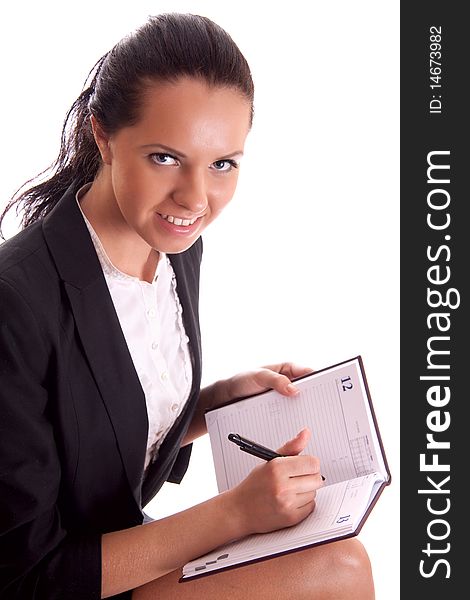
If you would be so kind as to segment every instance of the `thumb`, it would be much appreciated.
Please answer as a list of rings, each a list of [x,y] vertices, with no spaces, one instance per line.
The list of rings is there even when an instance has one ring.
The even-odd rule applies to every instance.
[[[292,439],[287,442],[276,451],[279,453],[288,456],[300,454],[306,446],[310,438],[311,433],[308,427],[305,427]]]

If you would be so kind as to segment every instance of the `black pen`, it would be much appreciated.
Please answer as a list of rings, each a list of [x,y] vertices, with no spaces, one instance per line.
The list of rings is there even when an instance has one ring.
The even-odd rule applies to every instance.
[[[244,451],[251,455],[269,461],[275,458],[284,456],[276,452],[253,441],[243,437],[238,434],[230,433],[227,438],[239,446],[240,450]]]
[[[286,456],[278,453],[273,450],[259,444],[253,441],[243,437],[238,434],[230,433],[227,438],[234,443],[239,446],[240,450],[245,452],[256,457],[269,461],[275,458]],[[326,477],[322,476],[322,480],[324,481]]]

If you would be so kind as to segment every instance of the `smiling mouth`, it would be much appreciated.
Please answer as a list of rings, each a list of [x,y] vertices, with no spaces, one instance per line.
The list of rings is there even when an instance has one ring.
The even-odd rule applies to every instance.
[[[198,217],[195,217],[191,219],[184,219],[172,216],[173,215],[168,215],[160,214],[161,217],[168,222],[178,226],[189,226],[195,223]]]

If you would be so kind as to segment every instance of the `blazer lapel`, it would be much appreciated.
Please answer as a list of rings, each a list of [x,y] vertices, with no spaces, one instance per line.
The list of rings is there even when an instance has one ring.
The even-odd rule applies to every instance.
[[[142,472],[145,457],[148,423],[144,394],[132,361],[104,276],[88,231],[75,199],[75,190],[70,188],[43,222],[44,235],[69,299],[79,335],[91,369],[113,426],[127,477],[133,494],[140,508]]]
[[[142,486],[142,493],[144,504],[152,498],[161,486],[168,473],[168,467],[175,459],[199,398],[201,379],[201,345],[198,312],[199,278],[202,249],[202,242],[199,238],[192,247],[183,253],[168,255],[176,276],[178,296],[183,310],[182,315],[185,329],[190,341],[190,349],[192,365],[192,386],[188,401],[180,415],[167,435],[159,451],[158,461],[151,463]],[[191,447],[185,447],[179,451],[184,455],[182,474],[185,471],[191,451]]]

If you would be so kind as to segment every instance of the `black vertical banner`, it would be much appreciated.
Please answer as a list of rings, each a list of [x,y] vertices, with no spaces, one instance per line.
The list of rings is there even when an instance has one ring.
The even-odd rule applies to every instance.
[[[469,492],[470,422],[467,418],[470,394],[463,381],[470,371],[469,333],[470,225],[469,209],[470,139],[468,80],[470,50],[470,28],[463,13],[465,2],[401,2],[401,365],[401,598],[450,599],[468,597]]]

